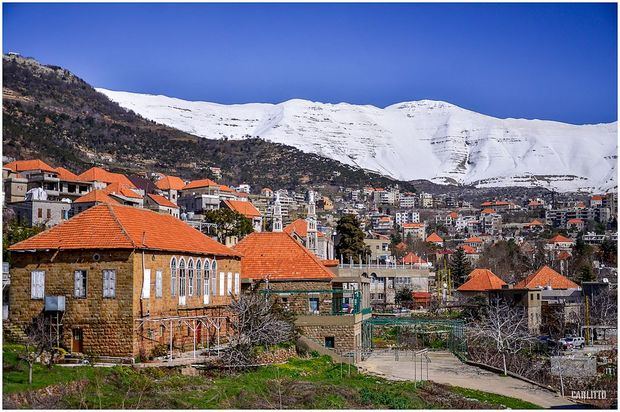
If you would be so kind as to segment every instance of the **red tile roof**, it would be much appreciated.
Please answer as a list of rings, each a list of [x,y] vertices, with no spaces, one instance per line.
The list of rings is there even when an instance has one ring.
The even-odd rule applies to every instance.
[[[63,167],[58,167],[54,170],[58,173],[58,177],[62,180],[67,181],[79,181],[78,175],[75,174],[67,169]]]
[[[408,228],[406,229],[413,228],[421,228],[425,226],[424,223],[406,223],[401,226],[404,228]]]
[[[557,235],[548,240],[547,243],[568,243],[568,242],[572,243],[574,241],[571,239],[566,237],[559,234],[557,234]]]
[[[104,169],[97,167],[92,167],[78,176],[81,181],[86,181],[91,182],[98,181],[110,184],[113,183],[117,183],[132,188],[136,186],[123,174],[110,172]]]
[[[217,187],[221,186],[219,184],[210,179],[202,179],[198,180],[195,180],[188,183],[181,189],[183,190],[194,189],[198,188],[209,187],[213,187],[213,186]]]
[[[30,160],[19,160],[8,163],[3,166],[4,167],[10,169],[15,172],[29,171],[34,170],[40,170],[50,172],[56,172],[56,169],[39,159],[34,159]]]
[[[138,199],[142,199],[142,196],[141,196],[129,187],[125,185],[115,182],[116,183],[111,183],[103,189],[107,194],[114,194],[123,196],[129,198]]]
[[[228,208],[241,214],[250,219],[261,216],[260,212],[250,201],[230,200],[225,200],[224,203]]]
[[[528,225],[529,226],[544,226],[544,224],[538,220],[536,219],[532,220]]]
[[[548,266],[543,266],[538,271],[519,282],[514,285],[514,288],[527,289],[544,288],[542,287],[550,286],[554,289],[571,289],[580,287],[577,284],[560,274]]]
[[[409,252],[408,254],[403,257],[402,262],[406,264],[426,264],[427,262],[423,259],[412,252]]]
[[[442,243],[443,241],[443,239],[435,232],[431,233],[426,239],[426,242],[438,243]]]
[[[473,246],[467,245],[466,244],[460,246],[466,254],[476,254],[478,253],[475,248],[471,247]]]
[[[567,222],[567,224],[578,224],[583,223],[583,220],[578,218],[572,218],[574,219],[569,219]]]
[[[494,209],[488,208],[486,208],[481,211],[481,214],[494,214],[496,213]]]
[[[450,212],[448,216],[452,218],[453,219],[457,219],[458,217],[458,213],[454,211],[452,212]]]
[[[506,283],[491,271],[488,269],[484,269],[476,268],[468,276],[468,280],[456,290],[461,292],[466,291],[474,292],[481,291],[479,292],[495,289],[501,289]]]
[[[48,249],[140,249],[225,256],[241,256],[239,252],[233,250],[215,241],[173,216],[135,207],[108,204],[95,206],[56,226],[10,247],[14,251],[20,250],[24,251]]]
[[[163,196],[155,194],[147,194],[148,197],[156,203],[161,206],[177,209],[179,208],[178,206]]]
[[[236,192],[235,190],[225,185],[219,185],[219,187],[220,191],[225,192]]]
[[[303,238],[307,237],[307,220],[299,218],[292,222],[283,229],[283,231],[289,234],[295,233],[299,236]],[[317,237],[322,237],[325,235],[321,232],[317,231]]]
[[[93,203],[115,204],[120,204],[116,200],[110,197],[107,193],[102,190],[96,189],[98,190],[93,190],[75,200],[74,203],[88,203],[95,202]]]
[[[284,232],[254,232],[239,242],[233,249],[243,254],[242,267],[243,278],[278,280],[330,280],[335,276],[308,250],[299,243],[290,235]]]
[[[558,260],[566,260],[570,258],[571,256],[571,254],[564,250],[560,252],[557,257]]]
[[[324,259],[326,260],[321,260],[321,263],[326,267],[334,267],[338,266],[339,262],[337,259]]]
[[[156,187],[161,190],[180,190],[184,188],[185,182],[181,178],[174,176],[169,176],[165,175],[155,183]]]
[[[465,243],[481,243],[483,242],[481,238],[476,236],[474,236],[465,240]]]

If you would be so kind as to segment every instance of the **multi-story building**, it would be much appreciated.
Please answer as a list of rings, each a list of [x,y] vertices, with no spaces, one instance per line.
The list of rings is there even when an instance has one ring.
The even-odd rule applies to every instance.
[[[395,222],[398,226],[402,226],[403,224],[410,223],[420,223],[420,215],[418,211],[410,210],[406,211],[399,211],[395,213]]]
[[[420,207],[425,208],[429,208],[433,207],[433,195],[429,193],[421,192],[419,196],[420,203]]]
[[[372,233],[364,239],[364,243],[369,247],[371,253],[370,258],[372,262],[381,262],[385,263],[389,258],[391,254],[389,247],[390,243],[390,238],[385,235],[374,233]]]
[[[224,335],[227,325],[226,305],[240,292],[241,260],[240,254],[216,242],[174,217],[143,209],[117,205],[99,205],[86,210],[75,217],[38,235],[9,247],[12,255],[10,307],[9,320],[17,326],[24,327],[40,314],[46,318],[60,345],[71,351],[97,356],[128,357],[147,356],[158,346],[169,347],[170,354],[203,345],[209,337]]]
[[[415,240],[424,240],[426,236],[426,223],[407,223],[402,225],[402,237],[406,240],[410,236]]]

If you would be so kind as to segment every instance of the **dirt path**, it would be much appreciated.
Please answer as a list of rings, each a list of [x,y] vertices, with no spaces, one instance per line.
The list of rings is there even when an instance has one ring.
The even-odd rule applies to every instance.
[[[510,377],[504,377],[483,369],[468,365],[463,363],[450,352],[428,352],[431,361],[428,365],[428,379],[440,383],[489,392],[521,399],[535,404],[545,408],[574,407],[575,404],[535,385]],[[394,355],[382,354],[377,354],[360,363],[361,367],[369,372],[378,374],[388,379],[399,380],[412,380],[420,374],[420,367],[414,372],[414,364],[410,357],[401,356],[398,361],[394,360]],[[426,365],[423,373],[426,380]]]

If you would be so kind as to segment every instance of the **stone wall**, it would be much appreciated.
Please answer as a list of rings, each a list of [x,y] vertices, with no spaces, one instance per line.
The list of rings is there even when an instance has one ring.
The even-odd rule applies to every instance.
[[[13,265],[11,272],[10,321],[23,328],[44,309],[44,299],[31,299],[30,274],[33,270],[45,270],[45,296],[66,296],[66,308],[62,321],[61,346],[71,350],[73,329],[80,328],[83,334],[83,352],[89,355],[126,357],[150,354],[156,346],[170,345],[170,322],[141,322],[140,319],[168,318],[182,316],[194,316],[229,317],[226,308],[234,296],[234,273],[240,273],[240,259],[216,258],[217,268],[216,296],[210,294],[206,305],[203,294],[194,285],[194,293],[190,296],[188,292],[183,305],[179,300],[178,284],[175,297],[171,295],[170,259],[175,255],[178,260],[182,255],[186,260],[186,271],[188,258],[196,259],[201,258],[203,263],[205,256],[171,254],[164,252],[145,252],[97,250],[93,251],[77,251],[13,253]],[[209,323],[203,324],[189,320],[184,322],[174,321],[173,326],[173,345],[176,351],[193,349],[195,329],[199,347],[216,341],[217,330]],[[74,298],[74,270],[87,270],[87,298]],[[115,298],[103,298],[103,273],[105,269],[116,270]],[[143,269],[151,269],[149,298],[142,298]],[[156,297],[156,271],[162,271],[162,297]],[[220,339],[226,335],[228,321],[220,321]],[[219,275],[224,272],[224,294],[220,295],[220,282]],[[228,272],[232,275],[232,294],[228,295]],[[198,274],[194,271],[194,284]]]
[[[353,350],[361,348],[361,322],[351,323],[334,324],[330,325],[322,324],[303,326],[299,326],[298,328],[301,334],[324,345],[326,337],[334,337],[334,348],[336,351],[345,350]]]
[[[315,294],[303,293],[291,293],[286,295],[276,294],[272,294],[271,296],[275,304],[297,315],[305,315],[310,313],[310,307],[309,298],[319,297],[319,315],[329,315],[332,311],[332,293],[319,293]],[[281,291],[302,291],[325,290],[331,290],[333,285],[328,281],[309,281],[273,281],[269,282],[269,289]],[[258,290],[262,290],[266,289],[267,284],[263,282],[259,284]]]

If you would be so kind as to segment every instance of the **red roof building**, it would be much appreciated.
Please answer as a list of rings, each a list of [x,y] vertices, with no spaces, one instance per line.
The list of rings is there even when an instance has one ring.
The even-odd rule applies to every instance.
[[[553,289],[575,289],[580,287],[574,282],[547,266],[543,266],[537,271],[514,285],[514,289],[530,289],[550,287]]]
[[[176,209],[180,208],[179,207],[163,196],[155,194],[147,194],[147,197],[160,206]]]
[[[107,204],[120,204],[112,198],[103,190],[95,189],[80,197],[73,202],[77,204],[84,203]]]
[[[332,280],[334,276],[321,262],[315,255],[303,246],[287,233],[283,232],[254,232],[242,239],[233,249],[243,254],[242,265],[243,279],[257,279],[275,281]]]
[[[94,182],[100,182],[108,184],[117,183],[121,185],[125,186],[129,188],[135,188],[134,184],[123,174],[110,172],[104,169],[97,167],[92,167],[78,176],[79,181]]]
[[[155,183],[155,184],[158,189],[167,191],[168,190],[182,190],[185,186],[185,182],[181,178],[174,176],[169,176],[165,175]]]
[[[247,218],[251,220],[254,218],[261,217],[261,213],[252,203],[248,201],[244,201],[234,200],[226,199],[228,200],[224,200],[224,204],[231,210],[235,211],[241,214]]]
[[[410,252],[402,258],[402,263],[407,264],[427,264],[427,261],[418,256],[414,253]]]
[[[441,243],[442,245],[444,240],[435,232],[432,233],[426,238],[426,242],[433,243],[441,245]]]
[[[476,268],[468,275],[468,279],[464,284],[457,288],[457,291],[462,292],[484,292],[495,289],[500,289],[507,284],[489,269]]]
[[[210,238],[176,218],[144,209],[120,205],[106,204],[92,207],[67,221],[10,247],[12,251],[88,249],[142,249],[217,255],[221,256],[242,256],[239,252],[232,250]]]
[[[25,171],[30,171],[39,170],[47,172],[57,172],[56,169],[39,159],[34,159],[30,160],[19,160],[8,163],[3,166],[17,173]]]

